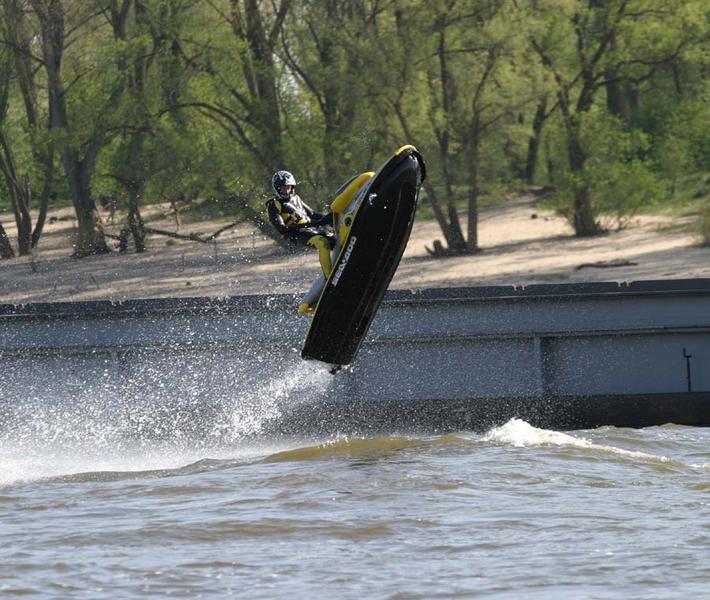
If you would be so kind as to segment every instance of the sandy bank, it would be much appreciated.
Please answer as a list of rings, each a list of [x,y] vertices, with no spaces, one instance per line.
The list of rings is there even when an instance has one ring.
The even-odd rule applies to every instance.
[[[621,281],[710,277],[710,248],[698,247],[696,237],[678,228],[688,220],[657,216],[640,216],[627,229],[591,239],[576,239],[569,224],[561,217],[535,209],[531,197],[522,197],[481,213],[479,234],[482,253],[474,256],[432,259],[424,248],[443,235],[434,221],[417,221],[403,259],[390,287],[401,289],[409,288],[602,281]],[[315,253],[287,255],[246,223],[222,234],[215,243],[204,244],[152,235],[148,240],[148,251],[140,255],[132,252],[79,259],[69,257],[74,225],[71,208],[51,212],[51,220],[34,256],[0,261],[0,303],[12,303],[192,296],[218,296],[305,291],[318,271]],[[205,221],[182,226],[181,233],[212,233],[224,223]],[[154,207],[152,226],[175,230],[175,223],[163,211],[165,207]],[[613,268],[578,267],[597,262],[619,261],[627,265]],[[11,237],[15,230],[10,213],[0,213],[0,220]],[[118,226],[109,224],[106,229],[116,232]]]

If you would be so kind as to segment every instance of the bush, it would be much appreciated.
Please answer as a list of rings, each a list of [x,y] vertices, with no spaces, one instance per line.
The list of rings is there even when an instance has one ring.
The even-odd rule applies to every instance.
[[[594,180],[593,189],[594,207],[600,218],[600,224],[605,228],[613,227],[617,229],[623,229],[633,217],[645,208],[653,204],[656,199],[667,194],[666,186],[648,167],[644,161],[636,160],[626,163],[617,163],[606,166],[597,176]]]
[[[580,127],[582,144],[587,158],[582,171],[573,173],[566,163],[561,164],[555,183],[557,189],[550,199],[554,208],[572,222],[573,216],[573,201],[575,190],[584,186],[590,192],[594,214],[599,225],[604,229],[625,227],[633,216],[659,198],[667,196],[667,185],[652,171],[653,164],[645,158],[650,142],[649,137],[639,130],[628,130],[622,121],[598,109],[594,109],[584,116]],[[564,148],[566,143],[565,132],[558,129],[554,142],[558,148]]]
[[[654,135],[653,153],[659,166],[671,181],[673,194],[677,182],[682,176],[695,171],[705,169],[710,163],[710,109],[705,102],[689,101],[674,107],[673,112],[667,115],[665,119],[659,126]]]

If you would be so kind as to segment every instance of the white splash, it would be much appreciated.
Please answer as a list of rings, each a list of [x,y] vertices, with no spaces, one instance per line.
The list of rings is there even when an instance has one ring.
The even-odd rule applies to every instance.
[[[196,452],[179,452],[171,448],[164,449],[156,448],[149,452],[144,451],[132,453],[122,452],[109,453],[104,450],[92,452],[89,448],[72,447],[66,448],[41,446],[24,448],[21,453],[15,448],[2,443],[0,447],[0,486],[63,476],[68,476],[84,473],[143,472],[175,469],[199,461],[203,456]]]
[[[491,429],[481,439],[486,442],[495,442],[520,447],[551,445],[581,447],[588,448],[594,445],[590,441],[570,435],[555,431],[537,428],[520,419],[514,418],[502,425]]]
[[[568,447],[585,449],[648,461],[665,463],[671,461],[668,457],[655,455],[637,451],[632,451],[612,446],[596,444],[587,439],[555,431],[537,428],[520,419],[515,418],[510,420],[501,426],[493,428],[482,437],[480,441],[505,444],[517,447],[530,447],[551,446]]]
[[[212,436],[225,437],[234,439],[261,433],[265,424],[281,417],[283,408],[287,405],[292,406],[315,399],[324,393],[331,384],[333,378],[329,373],[309,363],[300,363],[276,374],[275,379],[246,391],[237,398],[228,418],[216,424],[211,433]]]
[[[263,431],[265,424],[280,418],[284,409],[308,401],[316,401],[331,388],[333,377],[315,366],[300,361],[256,384],[232,391],[220,389],[214,402],[203,407],[199,396],[184,395],[190,402],[179,405],[169,393],[157,393],[151,403],[140,397],[121,397],[121,391],[113,388],[99,389],[87,385],[70,398],[60,398],[51,404],[42,398],[31,398],[25,403],[6,411],[0,443],[0,486],[82,473],[141,472],[178,469],[206,458],[247,460],[285,449],[264,446],[265,441],[252,437]]]

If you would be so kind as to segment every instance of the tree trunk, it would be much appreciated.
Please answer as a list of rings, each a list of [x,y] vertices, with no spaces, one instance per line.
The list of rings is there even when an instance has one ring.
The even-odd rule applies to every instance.
[[[96,159],[101,148],[106,142],[102,128],[105,124],[99,123],[86,145],[87,149],[83,158],[66,141],[61,149],[61,156],[78,222],[78,232],[73,255],[79,257],[105,253],[109,251],[90,189],[92,174]],[[50,119],[50,130],[58,130],[70,133],[74,132],[69,122],[66,103],[66,91],[63,83],[61,66],[65,43],[65,10],[61,0],[31,0],[32,6],[39,20],[41,27],[42,50],[47,77]],[[112,5],[112,23],[115,32],[121,29],[120,19],[125,19],[128,12],[128,0],[123,0],[122,8],[118,10],[117,5]],[[123,93],[125,83],[120,80],[110,95],[106,110],[114,110]]]
[[[478,117],[474,117],[473,130],[469,143],[469,158],[468,162],[469,166],[468,189],[468,216],[467,239],[466,250],[470,253],[479,252],[477,227],[478,225],[478,199],[480,195],[479,161],[480,157],[480,137],[479,126],[480,122]]]
[[[90,187],[91,167],[66,151],[63,153],[64,165],[72,197],[73,204],[78,222],[77,238],[75,242],[73,256],[78,258],[111,252],[107,245],[94,200],[91,195]]]
[[[25,174],[18,190],[17,199],[17,211],[18,249],[20,256],[30,255],[32,246],[31,244],[32,224],[30,211],[31,199],[31,189],[28,175]]]
[[[460,222],[453,187],[453,182],[449,167],[450,153],[450,133],[447,123],[437,134],[440,159],[446,196],[448,223],[446,230],[446,237],[449,250],[454,253],[464,253],[467,247],[466,242]],[[441,107],[446,114],[450,113],[457,100],[457,92],[454,79],[449,67],[447,48],[447,23],[446,16],[441,14],[436,24],[438,31],[437,54],[440,88]]]
[[[618,71],[615,67],[610,67],[605,70],[604,75],[606,82],[605,86],[606,90],[606,101],[607,107],[610,113],[628,122],[629,118],[629,112],[623,92],[624,82],[620,76]],[[617,37],[614,31],[610,35],[609,47],[613,52],[617,52]]]
[[[588,237],[597,235],[602,231],[594,217],[594,212],[592,208],[589,186],[584,183],[575,188],[574,195],[574,223],[575,235],[579,237]]]
[[[605,86],[607,95],[607,107],[610,113],[627,121],[629,117],[629,113],[628,108],[625,103],[625,98],[622,89],[622,84],[615,71],[608,69],[605,74],[608,80]]]
[[[456,199],[453,191],[452,180],[448,166],[448,145],[444,140],[440,144],[440,155],[442,166],[442,175],[446,198],[447,217],[444,232],[448,247],[452,252],[457,253],[465,252],[466,248],[466,242],[461,225],[456,204]]]
[[[15,254],[10,242],[9,238],[4,228],[0,222],[0,259],[14,258]]]
[[[466,243],[458,214],[458,210],[454,204],[450,204],[447,208],[448,219],[447,232],[447,242],[450,249],[456,253],[464,252],[466,248]]]
[[[471,175],[471,179],[469,183],[468,198],[468,224],[467,231],[468,237],[465,250],[469,253],[479,252],[477,231],[478,221],[478,198],[480,193],[477,174]],[[473,167],[471,171],[477,171],[477,167]]]
[[[574,187],[574,201],[573,224],[576,236],[581,237],[593,236],[600,233],[601,229],[595,219],[590,190],[588,184],[583,181],[583,171],[586,157],[579,138],[579,133],[575,125],[568,124],[567,130],[568,136],[568,142],[567,146],[570,168],[577,181]]]
[[[31,247],[34,248],[38,245],[39,240],[42,234],[47,214],[49,200],[52,195],[54,170],[54,148],[52,144],[44,157],[45,162],[43,190],[40,197],[39,208],[39,213],[37,219],[31,238]]]
[[[32,228],[30,210],[30,192],[29,180],[27,176],[21,178],[18,174],[10,147],[2,129],[0,129],[0,169],[4,175],[14,217],[16,225],[18,240],[18,252],[20,256],[29,255],[31,248],[31,234]]]
[[[29,248],[35,248],[41,236],[46,218],[49,198],[52,193],[54,152],[53,145],[46,149],[38,141],[38,135],[43,127],[39,114],[37,95],[39,87],[35,81],[35,70],[32,51],[33,35],[23,4],[18,0],[3,0],[9,45],[12,49],[14,70],[24,104],[30,138],[32,145],[32,152],[35,163],[44,167],[44,179],[43,187],[39,200],[39,212],[36,224],[30,235]],[[23,198],[29,216],[29,189]],[[21,246],[25,247],[26,232],[23,232]],[[27,222],[31,221],[28,215]]]
[[[145,236],[146,234],[145,225],[140,212],[140,198],[144,188],[145,182],[140,178],[121,180],[124,186],[128,196],[128,212],[125,224],[121,232],[121,243],[119,248],[121,252],[127,251],[127,243],[129,234],[133,239],[136,252],[141,253],[145,251]],[[142,134],[136,134],[129,145],[133,148],[137,148],[142,147],[142,139],[138,139],[137,136],[143,138]],[[140,156],[138,152],[135,156]]]
[[[127,219],[127,224],[133,238],[136,252],[141,253],[145,251],[145,227],[144,222],[140,213],[139,205],[140,192],[144,186],[142,184],[133,188],[129,194],[129,207]]]
[[[20,187],[15,179],[9,176],[7,170],[2,166],[5,176],[13,214],[16,226],[18,245],[18,254],[21,256],[29,255],[31,248],[30,244],[31,228],[30,216],[23,197],[24,190]]]
[[[78,232],[74,247],[73,257],[80,258],[93,255],[109,253],[110,251],[105,240],[104,232],[98,222],[98,216],[95,208],[90,210],[85,204],[77,208],[78,224]]]
[[[280,120],[280,111],[274,71],[275,67],[273,57],[273,42],[267,34],[258,0],[245,0],[246,37],[250,47],[253,59],[256,64],[252,72],[254,79],[256,95],[254,99],[252,110],[258,124],[258,131],[262,141],[261,145],[265,156],[273,161],[277,165],[283,165],[283,156]]]
[[[549,187],[554,187],[556,180],[555,178],[556,174],[556,166],[553,159],[553,154],[551,150],[549,137],[545,142],[546,168],[547,166],[547,179]]]
[[[534,184],[534,179],[537,166],[539,150],[543,127],[546,119],[547,97],[543,97],[537,107],[533,122],[532,134],[528,142],[528,147],[525,171],[526,182],[530,185]]]
[[[626,81],[624,87],[625,103],[628,111],[630,123],[633,125],[638,122],[638,116],[641,103],[640,91],[638,85],[634,82]]]
[[[450,247],[457,244],[462,235],[459,228],[458,235],[448,221],[447,216],[444,212],[435,190],[431,184],[429,179],[425,179],[423,185],[427,193],[427,200],[431,205],[436,219],[441,229],[447,244]]]

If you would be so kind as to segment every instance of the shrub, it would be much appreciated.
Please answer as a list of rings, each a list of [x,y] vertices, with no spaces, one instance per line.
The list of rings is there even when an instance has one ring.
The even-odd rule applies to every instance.
[[[575,190],[582,186],[588,189],[592,199],[592,206],[597,223],[604,229],[625,227],[635,214],[658,199],[667,196],[667,185],[653,171],[653,164],[645,158],[650,142],[649,137],[640,130],[629,130],[621,120],[595,108],[584,116],[581,125],[581,141],[586,157],[583,171],[572,172],[567,164],[562,164],[556,180],[556,190],[549,200],[556,210],[572,222],[573,216],[573,201]],[[564,132],[557,130],[557,147],[564,148],[565,139]]]

